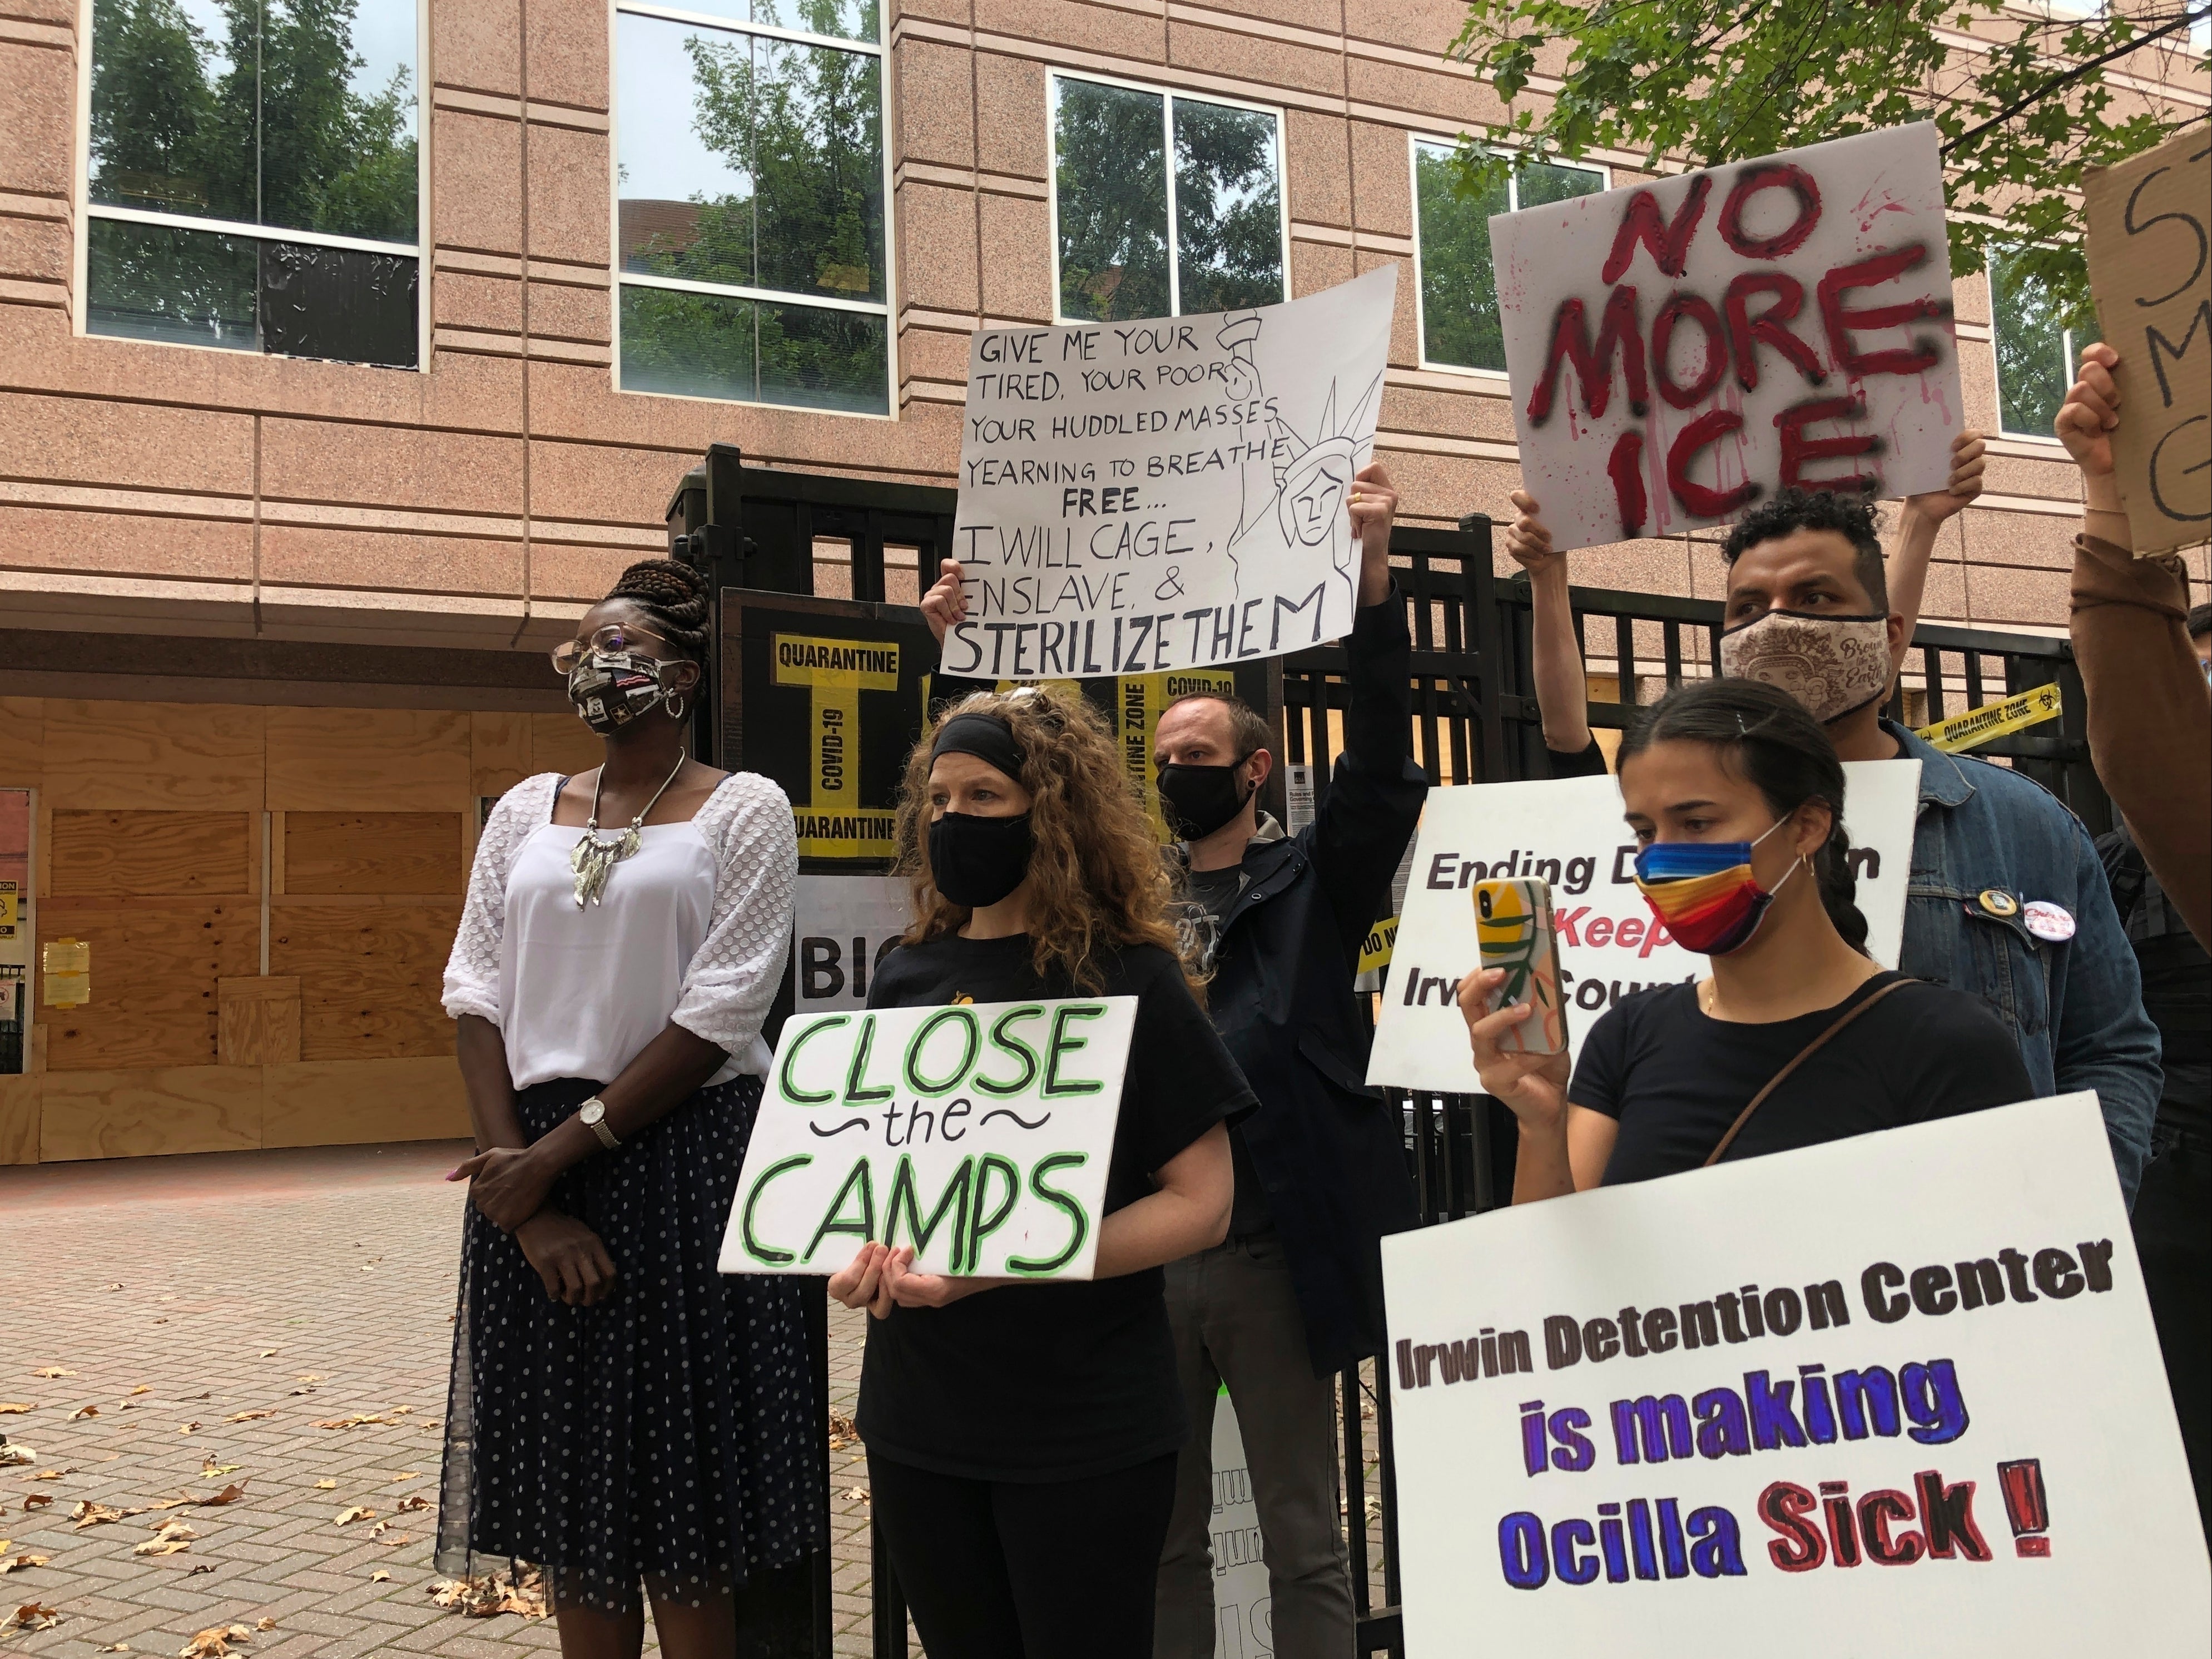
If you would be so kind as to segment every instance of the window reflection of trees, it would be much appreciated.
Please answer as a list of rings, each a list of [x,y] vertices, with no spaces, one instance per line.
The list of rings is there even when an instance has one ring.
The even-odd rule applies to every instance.
[[[882,303],[888,299],[881,143],[881,62],[876,56],[711,30],[687,29],[680,45],[690,72],[690,135],[727,169],[729,188],[672,200],[643,165],[623,167],[621,232],[624,271],[681,280]],[[628,389],[884,412],[888,407],[888,325],[883,316],[632,285],[623,289],[623,382]],[[803,27],[855,26],[833,0],[799,7]],[[624,127],[667,116],[633,108],[620,112]],[[676,27],[639,17],[624,20],[640,30]]]
[[[1992,249],[1987,262],[1993,348],[1996,368],[2000,430],[2014,434],[2051,438],[2056,417],[2069,386],[2075,353],[2098,337],[2092,317],[2076,317],[2048,286],[2007,254]]]
[[[1172,101],[1175,224],[1170,236],[1164,94],[1055,76],[1053,111],[1060,314],[1103,321],[1279,303],[1285,296],[1278,120],[1272,113],[1177,96]]]
[[[1606,178],[1595,171],[1534,163],[1517,167],[1509,185],[1475,198],[1461,191],[1451,146],[1416,143],[1414,160],[1419,239],[1424,358],[1431,362],[1502,372],[1507,369],[1498,310],[1488,221],[1491,216],[1602,191]]]

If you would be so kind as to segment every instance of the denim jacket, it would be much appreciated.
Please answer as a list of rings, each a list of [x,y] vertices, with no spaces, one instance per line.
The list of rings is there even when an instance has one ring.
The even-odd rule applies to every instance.
[[[2039,1095],[2096,1091],[2124,1197],[2130,1206],[2147,1158],[2161,1084],[2160,1038],[2142,1005],[2139,970],[2114,906],[2102,864],[2084,827],[2057,799],[2018,772],[1944,752],[1887,720],[1882,726],[1922,767],[1919,805],[1899,967],[1904,973],[1977,994],[2012,1028]],[[2038,899],[2062,907],[2076,924],[2070,941],[2046,942],[2028,931],[2021,910]],[[1978,901],[1990,890],[2015,900],[2002,916]]]

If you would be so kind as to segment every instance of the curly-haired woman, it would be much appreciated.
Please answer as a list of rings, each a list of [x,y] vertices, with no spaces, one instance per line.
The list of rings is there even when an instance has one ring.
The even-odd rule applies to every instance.
[[[1232,1201],[1227,1121],[1251,1106],[1252,1093],[1198,1005],[1179,957],[1169,874],[1103,722],[1084,704],[1024,691],[971,696],[954,708],[910,759],[897,827],[918,920],[874,978],[869,1006],[882,1008],[1086,995],[1133,996],[1139,1000],[1091,1280],[1024,1284],[914,1272],[911,1250],[866,1244],[829,1287],[840,1302],[872,1312],[857,1418],[868,1453],[875,1517],[931,1659],[1148,1659],[1157,1573],[1174,1498],[1176,1452],[1186,1434],[1160,1267],[1222,1240]]]
[[[535,775],[507,792],[484,825],[445,984],[478,1150],[453,1176],[470,1181],[439,1545],[440,1566],[459,1574],[478,1555],[526,1560],[546,1569],[564,1655],[586,1659],[638,1654],[647,1593],[662,1650],[682,1659],[733,1652],[736,1601],[750,1576],[790,1564],[821,1542],[824,1527],[799,1293],[793,1280],[718,1276],[716,1254],[770,1055],[760,1036],[787,952],[797,857],[791,808],[780,789],[758,775],[723,774],[688,757],[684,710],[697,690],[707,640],[705,584],[685,565],[655,559],[632,566],[552,656],[580,716],[605,740],[604,764],[579,776]]]

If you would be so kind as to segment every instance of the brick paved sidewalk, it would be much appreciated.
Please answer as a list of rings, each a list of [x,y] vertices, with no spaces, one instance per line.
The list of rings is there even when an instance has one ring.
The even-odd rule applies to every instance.
[[[173,1656],[200,1629],[273,1618],[276,1626],[235,1649],[252,1659],[346,1659],[365,1653],[429,1653],[474,1659],[557,1648],[553,1624],[512,1616],[473,1620],[434,1605],[432,1554],[463,1190],[440,1179],[461,1152],[454,1145],[218,1155],[0,1170],[0,1402],[35,1403],[33,1412],[0,1415],[0,1432],[37,1453],[35,1463],[0,1470],[0,1554],[50,1559],[0,1577],[0,1620],[34,1601],[60,1614],[53,1628],[0,1635],[0,1656],[86,1653],[122,1643],[137,1655]],[[840,1653],[864,1654],[867,1523],[858,1448],[832,1459]],[[222,1507],[176,1507],[79,1528],[69,1518],[82,1501],[122,1510],[235,1484],[245,1496]],[[849,1413],[858,1375],[858,1324],[843,1317],[833,1328],[832,1409]],[[198,1534],[182,1552],[139,1555],[157,1524],[179,1520]],[[355,1506],[376,1512],[341,1528],[335,1517]],[[335,1431],[315,1424],[351,1417],[381,1419]]]

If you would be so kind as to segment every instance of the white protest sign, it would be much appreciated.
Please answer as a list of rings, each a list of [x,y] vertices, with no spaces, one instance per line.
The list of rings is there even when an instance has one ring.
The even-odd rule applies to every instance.
[[[1963,421],[1937,132],[1925,122],[1492,217],[1497,287],[1523,477],[1562,550],[1723,522],[1786,483],[1841,488],[1863,478],[1892,497],[1942,488],[1949,475],[1948,442]]]
[[[799,1014],[865,1006],[868,985],[883,957],[896,946],[912,918],[910,883],[903,877],[801,874],[796,883],[793,929],[794,1012]]]
[[[1272,1589],[1253,1487],[1234,1405],[1224,1387],[1217,1395],[1212,1437],[1212,1505],[1209,1530],[1216,1623],[1215,1659],[1267,1659],[1273,1654]]]
[[[745,1156],[719,1261],[721,1273],[835,1273],[867,1241],[913,1248],[917,1271],[971,1276],[1087,1279],[1091,1273],[1137,999],[1110,997],[795,1016],[785,1025]]]
[[[1621,996],[1657,983],[1703,976],[1709,959],[1673,943],[1633,884],[1635,842],[1625,823],[1616,778],[1607,776],[1431,788],[1421,818],[1366,1079],[1371,1085],[1455,1093],[1480,1092],[1464,1020],[1455,1001],[1460,978],[1480,965],[1471,887],[1485,878],[1538,877],[1550,883],[1571,1048],[1577,1057],[1593,1024]],[[1887,968],[1898,965],[1918,797],[1918,761],[1846,762],[1846,822],[1857,905],[1869,924],[1868,950]]]
[[[1359,560],[1346,509],[1354,475],[1370,459],[1390,332],[1397,270],[1395,263],[1310,297],[1251,310],[1144,321],[980,331],[973,336],[954,544],[969,611],[945,641],[942,672],[961,678],[1025,678],[1133,675],[1229,663],[1293,651],[1348,634],[1355,609]]]
[[[2034,1658],[2203,1654],[2209,1625],[2207,1551],[2139,1267],[2094,1093],[2081,1092],[1507,1209],[1383,1239],[1407,1650],[1413,1659],[1486,1652],[1840,1659],[1889,1652]]]

